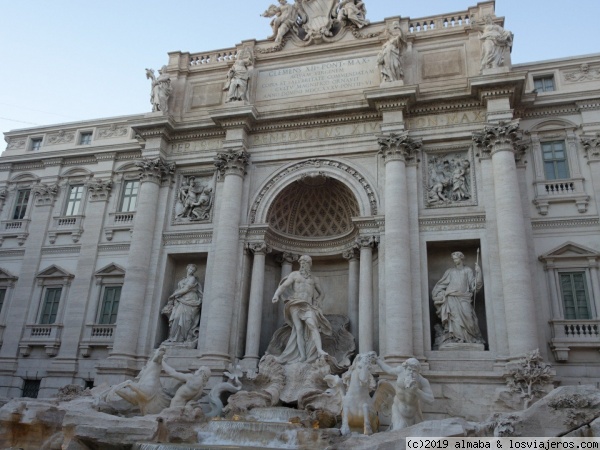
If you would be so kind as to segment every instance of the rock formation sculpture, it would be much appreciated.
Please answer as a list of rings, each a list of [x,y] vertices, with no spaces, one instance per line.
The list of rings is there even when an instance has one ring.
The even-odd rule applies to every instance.
[[[523,409],[527,409],[532,402],[537,397],[541,397],[546,394],[545,388],[551,382],[553,377],[552,366],[544,362],[542,357],[539,352],[538,348],[525,356],[519,363],[512,365],[506,377],[507,385],[510,391],[519,394],[523,402]]]

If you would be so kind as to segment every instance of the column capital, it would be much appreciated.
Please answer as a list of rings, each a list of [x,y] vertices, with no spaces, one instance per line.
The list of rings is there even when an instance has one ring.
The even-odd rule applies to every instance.
[[[344,251],[342,254],[343,258],[349,261],[358,260],[360,259],[360,253],[357,246],[356,246]]]
[[[283,264],[283,263],[292,264],[299,259],[299,255],[288,252],[283,252],[283,253],[279,255],[276,259],[278,263]]]
[[[166,179],[173,175],[175,171],[175,163],[168,164],[160,157],[156,158],[145,158],[135,162],[135,164],[140,174],[140,179],[141,183],[148,182],[152,182],[159,185]]]
[[[394,160],[400,160],[406,162],[415,158],[415,157],[422,147],[422,141],[419,139],[414,139],[410,137],[408,131],[397,133],[391,133],[378,136],[378,143],[380,148],[379,153],[386,162]]]
[[[250,159],[250,155],[244,148],[236,149],[230,149],[217,153],[217,155],[214,159],[214,164],[221,176],[225,176],[231,174],[242,176],[244,175],[246,167]]]
[[[40,183],[32,187],[31,191],[35,199],[35,206],[53,205],[59,190],[58,184],[49,184]]]
[[[260,254],[266,255],[266,254],[271,252],[272,250],[270,246],[263,241],[259,241],[261,242],[250,242],[247,244],[247,248],[255,255]]]
[[[483,154],[487,156],[492,156],[496,153],[502,151],[509,151],[514,153],[516,159],[520,160],[525,151],[528,147],[528,143],[523,140],[523,133],[519,126],[519,120],[508,122],[501,122],[497,124],[491,124],[485,125],[483,131],[475,132],[472,135],[472,139],[476,146],[480,148]]]
[[[366,248],[368,247],[374,249],[378,246],[380,240],[378,236],[372,235],[362,235],[358,237],[357,237],[355,242],[358,248]]]
[[[585,156],[588,160],[588,162],[600,162],[600,131],[593,136],[581,136],[580,139],[585,152]]]
[[[107,201],[109,197],[110,193],[112,189],[113,181],[110,179],[105,180],[97,178],[94,178],[88,182],[87,186],[89,194],[90,201]]]

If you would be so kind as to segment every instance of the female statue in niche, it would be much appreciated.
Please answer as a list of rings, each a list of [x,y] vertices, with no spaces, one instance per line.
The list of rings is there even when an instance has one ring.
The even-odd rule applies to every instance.
[[[166,342],[195,342],[197,339],[197,332],[199,324],[200,310],[203,295],[201,285],[195,274],[197,267],[193,263],[187,266],[187,275],[179,281],[177,288],[169,297],[167,305],[163,308],[162,313],[169,316],[169,336]]]

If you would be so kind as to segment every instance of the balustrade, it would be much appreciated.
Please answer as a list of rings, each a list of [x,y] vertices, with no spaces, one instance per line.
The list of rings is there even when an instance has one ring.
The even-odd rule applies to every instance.
[[[567,361],[569,351],[573,348],[590,348],[600,350],[600,319],[592,319],[588,320],[554,320],[550,321],[552,329],[552,337],[551,346],[557,360],[562,361]]]
[[[452,29],[463,28],[470,24],[472,20],[468,12],[460,13],[450,16],[440,16],[411,20],[409,23],[409,33],[413,34],[437,30]]]
[[[233,49],[229,49],[216,51],[208,54],[206,53],[198,53],[190,55],[189,65],[193,67],[200,66],[222,62],[226,62],[233,61],[237,58],[237,51],[234,47]]]

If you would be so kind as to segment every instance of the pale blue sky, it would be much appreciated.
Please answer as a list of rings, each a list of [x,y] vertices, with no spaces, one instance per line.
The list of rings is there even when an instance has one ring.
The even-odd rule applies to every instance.
[[[145,76],[145,67],[157,69],[168,61],[167,52],[180,50],[192,53],[233,47],[244,39],[265,39],[270,33],[269,20],[259,16],[273,0],[106,0],[98,1],[64,0],[0,0],[0,132],[33,126],[149,112],[149,82]],[[514,64],[600,52],[600,0],[496,0],[496,15],[506,17],[505,27],[516,35],[512,58]],[[369,19],[374,22],[397,15],[414,18],[460,11],[476,5],[476,0],[365,0]]]

